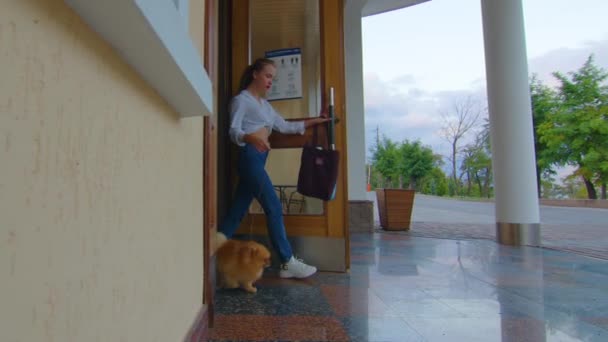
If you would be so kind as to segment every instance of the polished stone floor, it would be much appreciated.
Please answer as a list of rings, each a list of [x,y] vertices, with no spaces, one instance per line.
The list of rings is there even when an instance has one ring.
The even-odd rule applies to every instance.
[[[356,234],[351,237],[351,269],[349,273],[320,273],[306,280],[281,280],[270,269],[258,283],[258,294],[249,294],[239,290],[219,290],[216,295],[216,321],[209,337],[214,341],[608,341],[608,261],[551,249],[500,246],[489,240],[453,240],[418,237],[395,233],[378,232],[371,234]]]

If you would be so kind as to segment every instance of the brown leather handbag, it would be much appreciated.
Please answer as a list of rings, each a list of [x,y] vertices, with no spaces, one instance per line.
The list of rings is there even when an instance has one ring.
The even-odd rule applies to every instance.
[[[316,125],[313,129],[313,136],[312,143],[306,143],[303,147],[297,187],[297,191],[301,194],[309,197],[318,198],[326,201],[333,200],[335,197],[338,174],[339,158],[339,152],[322,145],[318,144],[318,128]],[[326,142],[331,140],[327,138]]]

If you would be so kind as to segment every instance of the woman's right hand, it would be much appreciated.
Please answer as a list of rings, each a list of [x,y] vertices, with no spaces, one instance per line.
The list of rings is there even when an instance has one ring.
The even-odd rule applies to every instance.
[[[254,146],[259,152],[265,152],[271,149],[270,145],[268,141],[268,131],[266,128],[262,128],[257,131],[249,134],[244,135],[243,140],[247,143]]]
[[[319,117],[308,120],[305,121],[305,128],[307,128],[313,126],[333,120],[327,117],[321,116]]]

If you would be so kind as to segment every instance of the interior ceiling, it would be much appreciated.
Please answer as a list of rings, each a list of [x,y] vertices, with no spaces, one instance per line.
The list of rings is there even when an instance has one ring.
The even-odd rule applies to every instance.
[[[307,0],[250,0],[250,7],[252,39],[252,53],[256,56],[260,56],[264,51],[277,48],[296,47],[304,47],[305,44],[308,49],[314,48],[307,43],[307,38],[315,38],[316,45],[318,45],[320,27],[319,26],[319,15],[318,2]]]

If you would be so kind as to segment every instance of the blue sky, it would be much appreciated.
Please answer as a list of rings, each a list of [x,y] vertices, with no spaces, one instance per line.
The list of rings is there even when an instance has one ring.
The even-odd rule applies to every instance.
[[[438,134],[441,124],[440,112],[445,110],[456,101],[467,96],[474,97],[481,107],[486,107],[485,71],[480,0],[434,0],[415,6],[374,16],[363,18],[363,55],[365,96],[366,140],[369,147],[374,140],[377,125],[381,133],[396,141],[420,139],[423,144],[431,146],[438,153],[447,154],[448,145]],[[530,73],[536,73],[546,84],[554,85],[553,71],[567,72],[577,70],[591,53],[595,53],[596,63],[608,70],[608,24],[605,18],[608,11],[608,0],[523,0],[529,69]]]

